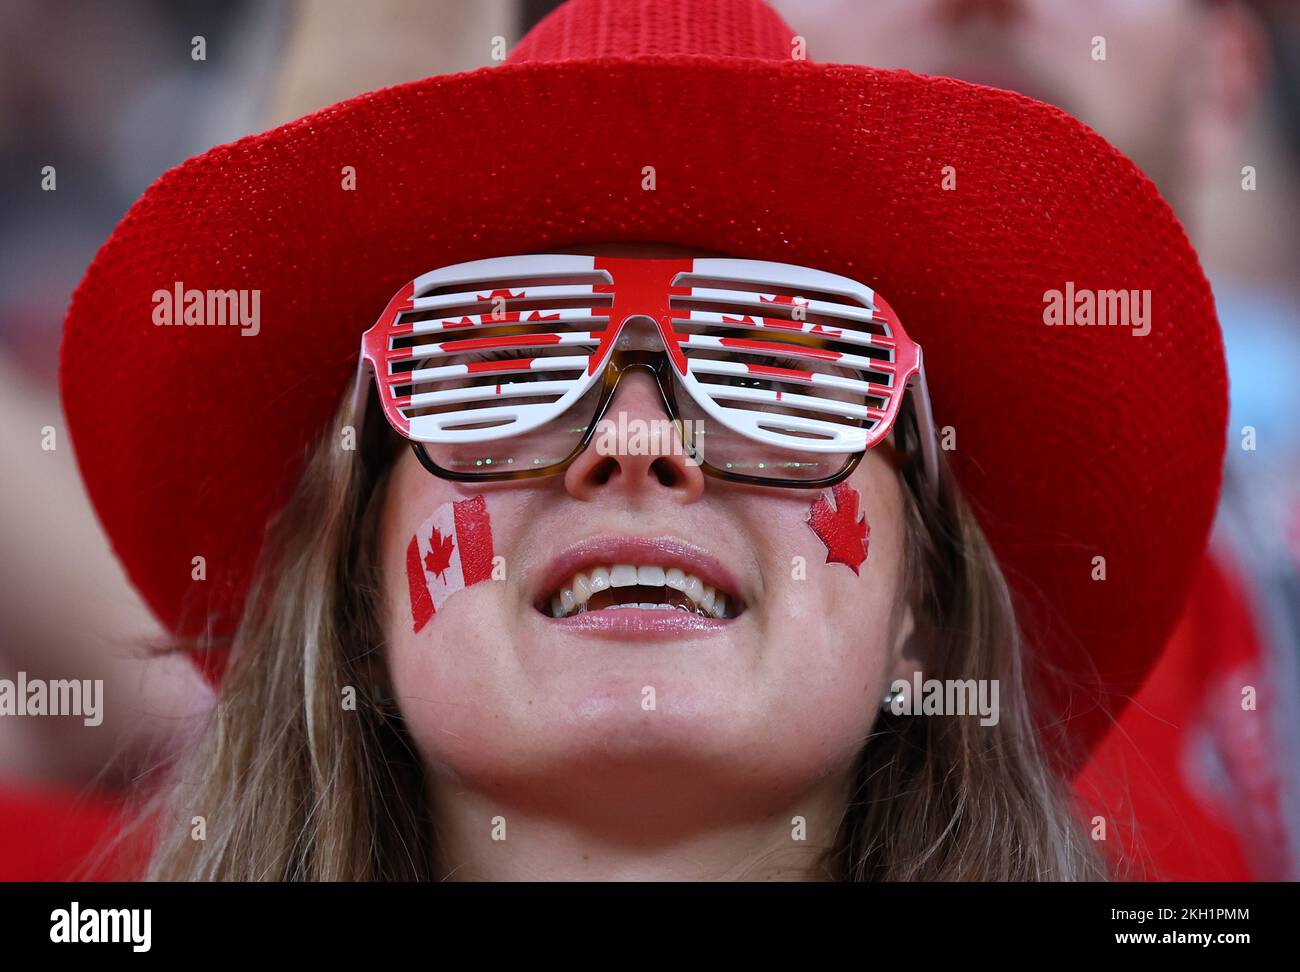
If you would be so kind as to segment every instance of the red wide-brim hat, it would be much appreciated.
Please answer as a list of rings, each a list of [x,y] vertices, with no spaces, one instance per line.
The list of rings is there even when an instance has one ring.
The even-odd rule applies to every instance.
[[[1045,689],[1034,698],[1041,722],[1067,728],[1070,759],[1082,756],[1145,677],[1180,609],[1215,509],[1225,437],[1227,380],[1212,294],[1183,228],[1150,181],[1101,137],[1060,110],[1008,92],[948,79],[803,60],[795,32],[758,0],[626,2],[572,0],[536,25],[501,66],[416,81],[356,97],[270,131],[215,148],[165,173],[133,206],[94,259],[72,300],[63,337],[61,384],[71,434],[91,498],[130,577],[163,623],[178,635],[235,628],[268,520],[282,505],[356,369],[359,337],[403,283],[440,264],[608,241],[663,241],[840,272],[878,288],[925,351],[935,414],[961,482],[1010,581]],[[156,325],[154,293],[183,289],[260,291],[260,329]],[[1150,290],[1150,327],[1045,324],[1045,294]],[[193,580],[195,556],[206,558],[206,580]]]

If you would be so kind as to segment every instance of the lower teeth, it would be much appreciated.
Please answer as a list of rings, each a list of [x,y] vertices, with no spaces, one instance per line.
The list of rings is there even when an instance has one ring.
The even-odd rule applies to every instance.
[[[600,610],[674,610],[697,615],[703,617],[714,617],[701,606],[690,607],[684,604],[654,603],[648,602],[628,602],[608,605]],[[571,617],[589,611],[585,602],[574,610],[556,616],[562,618]]]

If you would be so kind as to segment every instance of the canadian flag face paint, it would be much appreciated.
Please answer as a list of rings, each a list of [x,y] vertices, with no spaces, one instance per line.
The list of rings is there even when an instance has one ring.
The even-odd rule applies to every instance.
[[[840,563],[849,567],[857,574],[862,563],[867,559],[869,543],[869,526],[864,513],[859,520],[860,494],[846,482],[841,482],[829,490],[822,490],[811,505],[807,520],[812,530],[828,548],[826,563]]]
[[[484,497],[480,495],[466,500],[443,504],[420,526],[407,547],[406,564],[414,632],[420,632],[451,594],[490,578],[494,553],[490,520]]]

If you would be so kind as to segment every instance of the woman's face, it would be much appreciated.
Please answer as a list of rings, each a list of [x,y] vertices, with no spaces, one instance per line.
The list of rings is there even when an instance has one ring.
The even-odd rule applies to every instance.
[[[562,476],[504,484],[458,484],[430,475],[408,449],[400,453],[387,488],[380,528],[388,664],[402,714],[436,785],[543,812],[583,817],[623,812],[656,822],[687,807],[692,825],[705,826],[711,816],[769,815],[842,790],[892,680],[905,674],[901,648],[910,616],[894,609],[901,595],[904,496],[895,471],[879,451],[869,453],[831,503],[829,490],[755,488],[709,478],[677,448],[611,456],[593,443]],[[666,417],[650,375],[625,373],[606,418],[661,423]],[[727,596],[721,620],[675,607],[709,600],[704,584]],[[592,593],[585,612],[554,618],[552,600],[586,595],[579,573]],[[640,247],[583,251],[659,256],[665,249]],[[675,606],[670,610],[624,606],[636,596]],[[856,571],[840,560],[859,560],[865,531],[867,555]],[[639,591],[618,587],[633,567]]]

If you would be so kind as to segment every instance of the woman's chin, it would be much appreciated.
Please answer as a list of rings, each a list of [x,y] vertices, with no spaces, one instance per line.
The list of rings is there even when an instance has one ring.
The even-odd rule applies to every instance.
[[[665,828],[683,832],[800,809],[801,802],[850,763],[848,751],[843,766],[826,764],[827,752],[808,748],[807,737],[762,738],[748,719],[735,720],[735,714],[701,708],[691,712],[629,710],[620,699],[589,695],[582,707],[582,719],[556,725],[543,717],[509,749],[478,744],[472,751],[450,752],[444,741],[436,760],[451,768],[457,794],[471,793],[502,813],[514,808],[600,831],[631,833],[645,827],[658,833]]]

